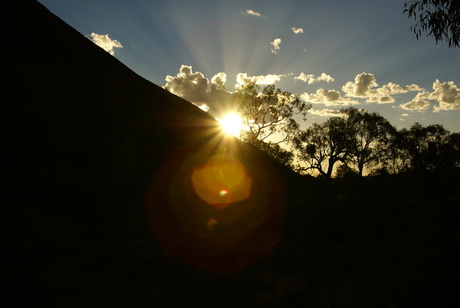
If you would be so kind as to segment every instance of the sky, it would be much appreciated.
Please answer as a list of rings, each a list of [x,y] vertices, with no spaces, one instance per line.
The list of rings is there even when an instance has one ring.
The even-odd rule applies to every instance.
[[[226,0],[38,0],[48,9],[82,34],[104,49],[142,77],[185,98],[213,114],[217,110],[210,94],[215,87],[224,86],[230,93],[245,82],[256,82],[262,86],[271,83],[282,90],[298,95],[312,106],[302,128],[336,115],[341,108],[353,107],[379,113],[398,128],[410,128],[416,121],[424,125],[441,124],[451,132],[460,132],[460,48],[450,48],[445,44],[436,44],[433,38],[422,36],[418,41],[409,28],[415,23],[403,14],[405,0],[256,0],[252,1]]]

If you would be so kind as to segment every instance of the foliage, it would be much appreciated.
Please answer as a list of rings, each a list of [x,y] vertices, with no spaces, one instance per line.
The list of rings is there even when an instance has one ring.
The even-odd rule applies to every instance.
[[[431,36],[435,38],[436,43],[446,41],[448,42],[449,47],[459,47],[460,41],[460,1],[456,0],[417,0],[419,1],[404,2],[404,14],[408,13],[408,18],[413,18],[418,21],[411,27],[411,31],[415,34],[417,39],[421,36],[422,32],[428,32],[426,36]]]
[[[304,167],[298,167],[298,171],[316,170],[325,177],[330,178],[333,172],[334,164],[340,161],[351,167],[352,166],[356,167],[358,173],[361,177],[365,167],[376,166],[383,160],[390,146],[390,141],[395,130],[393,126],[384,118],[376,113],[370,113],[354,108],[341,109],[344,118],[331,118],[322,124],[314,124],[306,130],[297,134],[293,141],[294,147],[297,151],[298,160],[307,165]]]
[[[316,170],[323,176],[330,179],[333,171],[334,164],[339,161],[345,161],[348,146],[347,141],[346,121],[342,118],[331,118],[322,124],[315,123],[309,128],[304,131],[298,132],[292,142],[294,147],[297,151],[297,157],[300,162],[297,166],[297,171],[303,172]]]
[[[288,140],[294,131],[298,129],[299,125],[293,115],[302,115],[305,121],[306,114],[310,107],[297,96],[291,93],[282,91],[273,85],[268,85],[263,88],[253,83],[247,83],[239,88],[235,94],[235,99],[239,108],[238,110],[243,120],[243,124],[249,129],[242,133],[241,139],[256,146],[262,144],[258,141],[266,142],[268,138],[277,134],[281,134],[281,140],[276,143],[280,143]]]
[[[355,177],[359,175],[357,171],[345,164],[341,164],[341,165],[337,167],[336,173],[336,177],[341,178]]]
[[[388,151],[391,145],[390,141],[396,129],[389,123],[389,121],[377,113],[370,113],[350,107],[341,111],[346,115],[348,143],[348,154],[346,157],[347,164],[355,165],[361,177],[365,166],[375,166],[386,157]]]
[[[257,141],[254,145],[260,150],[264,152],[269,156],[273,158],[284,165],[288,167],[293,168],[292,164],[294,156],[295,155],[291,152],[282,148],[279,144],[270,142]]]

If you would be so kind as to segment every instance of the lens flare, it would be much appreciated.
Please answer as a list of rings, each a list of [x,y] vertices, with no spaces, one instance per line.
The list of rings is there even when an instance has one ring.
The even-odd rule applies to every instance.
[[[196,168],[192,173],[191,180],[195,191],[198,196],[209,204],[216,207],[225,207],[233,203],[247,199],[251,195],[252,180],[243,164],[233,156],[228,154],[220,154],[211,157],[205,164]]]
[[[243,128],[243,122],[241,118],[238,114],[234,113],[228,113],[223,119],[219,121],[222,126],[224,130],[227,134],[230,134],[236,137],[240,135],[241,131]]]
[[[216,227],[219,223],[216,219],[212,218],[210,218],[206,223],[206,228],[209,230],[211,230]]]

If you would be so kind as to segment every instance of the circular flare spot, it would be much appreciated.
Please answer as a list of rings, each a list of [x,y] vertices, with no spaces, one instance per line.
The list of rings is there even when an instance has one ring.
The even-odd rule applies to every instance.
[[[216,226],[220,223],[219,222],[213,218],[210,218],[206,223],[206,228],[210,230],[211,230]]]
[[[209,204],[219,207],[247,199],[251,195],[252,180],[243,164],[233,156],[228,154],[220,154],[211,157],[205,164],[196,168],[193,172],[191,178],[192,184],[197,195]]]

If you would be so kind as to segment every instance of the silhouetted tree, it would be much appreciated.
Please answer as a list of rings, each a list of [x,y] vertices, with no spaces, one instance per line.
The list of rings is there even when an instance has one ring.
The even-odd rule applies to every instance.
[[[327,178],[331,178],[334,166],[339,161],[344,161],[348,153],[349,139],[346,122],[345,118],[334,117],[321,124],[313,123],[307,130],[298,132],[292,141],[294,149],[297,150],[297,157],[299,162],[296,168],[298,172],[311,171],[316,170],[323,176]]]
[[[390,174],[399,174],[408,171],[410,168],[411,160],[411,156],[408,148],[412,143],[412,142],[408,129],[404,128],[400,130],[395,132],[390,141],[390,145],[386,157],[382,163]]]
[[[302,115],[305,121],[306,114],[310,107],[296,95],[291,93],[282,91],[273,85],[268,85],[263,88],[253,83],[248,83],[239,88],[235,93],[235,99],[238,106],[238,110],[243,120],[244,124],[249,130],[242,132],[241,139],[256,146],[262,145],[259,141],[266,142],[270,136],[277,134],[281,136],[277,144],[286,141],[292,136],[294,131],[298,129],[299,125],[293,115]]]
[[[359,175],[362,176],[363,172],[365,166],[371,167],[376,165],[381,161],[385,159],[390,146],[390,141],[396,129],[391,125],[389,121],[377,113],[371,113],[351,107],[341,111],[346,115],[346,126],[349,143],[347,151],[346,161],[347,165],[351,164],[356,166]]]
[[[425,173],[448,173],[451,169],[456,168],[459,164],[460,138],[456,134],[452,134],[441,125],[436,124],[425,127],[419,123],[415,123],[406,133],[407,146],[407,150],[410,157],[410,170]]]
[[[359,176],[358,172],[352,168],[345,164],[341,164],[341,165],[337,167],[336,173],[336,177],[341,178],[346,178]]]
[[[437,44],[439,42],[447,41],[450,47],[459,47],[460,41],[460,0],[417,0],[419,1],[404,2],[404,14],[408,13],[408,18],[414,18],[417,22],[411,28],[418,40],[422,33],[423,32],[427,32],[427,36],[433,36]]]
[[[271,157],[275,159],[279,162],[292,169],[293,169],[293,165],[292,164],[294,156],[294,154],[288,150],[284,149],[278,144],[270,142],[265,142],[258,140],[257,140],[254,145],[260,150],[261,150],[266,153]]]

